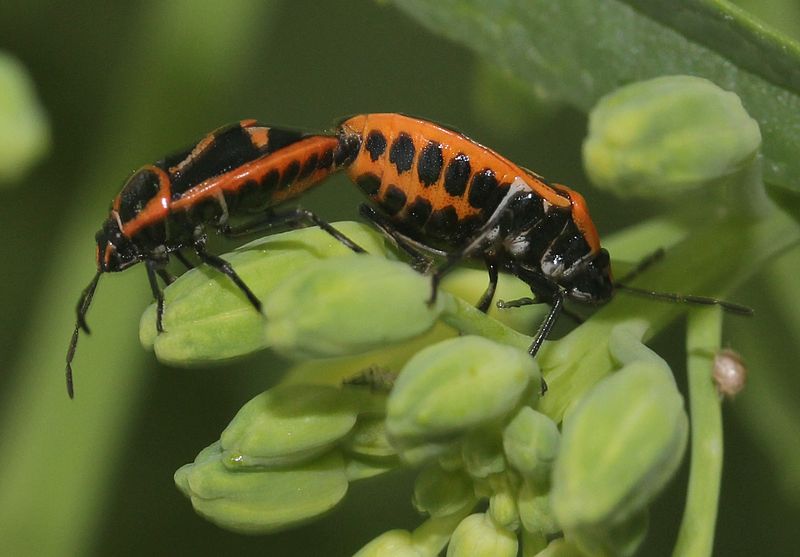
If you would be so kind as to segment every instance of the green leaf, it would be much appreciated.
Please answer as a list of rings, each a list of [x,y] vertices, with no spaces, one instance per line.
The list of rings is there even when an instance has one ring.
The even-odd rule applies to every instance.
[[[636,0],[573,0],[569,2],[554,2],[547,0],[497,0],[488,11],[485,3],[478,0],[442,0],[435,2],[416,0],[395,0],[395,4],[429,28],[475,50],[500,68],[510,71],[534,90],[546,90],[553,97],[587,111],[604,95],[625,84],[664,75],[687,74],[704,77],[739,96],[750,115],[758,121],[763,135],[764,173],[766,180],[791,191],[800,191],[800,159],[796,155],[800,146],[800,45],[766,28],[744,12],[721,0]]]

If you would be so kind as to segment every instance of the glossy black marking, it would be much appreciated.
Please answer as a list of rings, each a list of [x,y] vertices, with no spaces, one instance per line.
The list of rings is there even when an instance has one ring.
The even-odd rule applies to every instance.
[[[380,206],[389,216],[393,216],[396,214],[405,206],[407,199],[405,192],[396,186],[394,185],[390,185],[386,188],[385,192],[380,201]]]
[[[590,247],[571,218],[567,222],[562,231],[555,239],[552,243],[549,248],[551,254],[557,254],[557,258],[561,263],[565,271],[591,252]]]
[[[356,135],[341,134],[339,137],[339,142],[333,154],[334,160],[334,164],[338,167],[351,163],[357,155],[361,144],[360,137]]]
[[[318,165],[318,169],[329,169],[333,163],[333,148],[327,148],[319,159]]]
[[[207,179],[218,176],[255,159],[265,154],[255,147],[248,132],[239,123],[215,132],[213,142],[197,156],[191,159],[187,158],[185,166],[173,176],[171,185],[172,199],[179,199],[183,193]],[[274,130],[269,130],[271,139]]]
[[[420,154],[418,162],[418,175],[419,179],[425,186],[429,186],[437,182],[441,174],[443,163],[442,145],[431,140],[423,149]]]
[[[123,223],[127,222],[133,218],[142,210],[149,200],[156,196],[160,188],[160,183],[158,175],[150,169],[140,169],[127,181],[120,194],[119,216]]]
[[[458,219],[457,212],[453,206],[447,206],[443,208],[435,211],[431,215],[425,227],[425,231],[433,237],[437,239],[446,240],[452,240],[456,234],[456,227]]]
[[[359,188],[366,194],[370,196],[373,196],[377,194],[381,185],[381,179],[373,173],[368,172],[358,176],[355,181]]]
[[[532,266],[539,267],[542,257],[554,240],[561,234],[570,219],[571,214],[569,210],[558,209],[554,208],[544,214],[546,215],[531,228],[520,235],[528,245],[525,255],[520,255],[516,259],[521,262],[527,262]]]
[[[405,133],[400,133],[391,146],[389,159],[391,163],[396,165],[398,175],[410,170],[412,166],[415,154],[415,148],[411,137]]]
[[[266,152],[268,153],[272,153],[282,148],[292,144],[304,138],[306,134],[296,130],[277,128],[269,128]]]
[[[412,203],[408,205],[405,215],[405,223],[413,228],[422,228],[426,223],[432,212],[432,205],[428,200],[421,197],[416,197]]]
[[[381,132],[374,130],[368,134],[365,144],[365,149],[369,152],[371,160],[375,162],[385,151],[387,144],[385,136]]]
[[[468,201],[471,206],[482,210],[488,213],[493,212],[497,207],[510,186],[508,183],[498,184],[494,171],[488,168],[482,170],[474,175],[471,183],[468,195]]]
[[[532,191],[515,196],[508,204],[509,212],[511,217],[508,225],[510,230],[520,230],[529,227],[543,219],[545,214],[544,209],[543,199]]]
[[[297,161],[292,161],[286,168],[283,173],[280,180],[279,187],[284,188],[291,186],[297,177],[300,171],[300,163]]]
[[[298,176],[298,180],[302,180],[308,177],[317,169],[317,165],[319,158],[316,153],[312,153],[306,160],[303,164],[302,168]]]
[[[445,180],[444,185],[445,189],[450,195],[458,197],[464,195],[471,171],[471,167],[469,157],[463,153],[459,153],[450,161],[445,172]]]
[[[453,235],[452,240],[458,243],[465,241],[473,237],[475,234],[485,222],[485,219],[478,215],[470,215],[457,221]]]
[[[475,173],[471,185],[468,196],[468,201],[471,206],[482,210],[488,203],[498,185],[494,172],[487,168]]]

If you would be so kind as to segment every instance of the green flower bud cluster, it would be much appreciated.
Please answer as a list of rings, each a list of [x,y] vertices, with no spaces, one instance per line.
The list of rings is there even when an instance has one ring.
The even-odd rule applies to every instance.
[[[156,334],[154,306],[143,315],[140,336],[162,361],[186,365],[225,360],[267,347],[296,362],[280,384],[245,404],[218,440],[175,474],[175,481],[201,515],[224,527],[243,532],[273,532],[311,520],[332,509],[345,497],[349,483],[403,467],[419,470],[411,501],[426,520],[413,531],[393,530],[379,535],[358,552],[359,556],[388,555],[435,556],[446,547],[448,556],[498,555],[555,556],[633,555],[648,530],[648,506],[676,473],[686,449],[689,425],[683,401],[666,363],[642,343],[682,311],[679,307],[628,298],[614,302],[558,341],[545,343],[535,362],[525,351],[539,321],[540,307],[481,313],[472,306],[485,286],[485,274],[468,269],[447,279],[435,305],[427,305],[431,282],[395,257],[371,229],[352,223],[334,224],[371,255],[355,254],[318,229],[303,229],[261,239],[225,256],[265,305],[260,317],[227,279],[202,268],[188,272],[166,290],[165,333]],[[672,78],[622,92],[625,103],[603,105],[640,138],[661,137],[665,149],[680,135],[673,119],[658,120],[667,101],[657,95],[671,93],[676,106],[696,107],[686,132],[692,138],[699,116],[737,115],[732,98],[690,78]],[[661,175],[674,192],[716,179],[752,158],[758,134],[735,138],[730,130],[720,130],[727,153],[669,165],[650,153],[648,176]],[[621,234],[621,245],[636,245],[645,254],[653,249],[654,229],[675,244],[673,261],[696,262],[697,245],[722,245],[745,228],[733,221],[690,234],[675,223]],[[666,262],[655,282],[659,288],[687,292],[710,286],[727,288],[738,260],[690,272]],[[606,176],[613,184],[629,186],[641,177],[593,142],[587,141],[587,149],[622,173]],[[513,299],[530,293],[526,286],[503,278],[497,297]],[[757,235],[769,246],[782,229],[777,225]],[[635,148],[648,148],[638,142],[621,150],[635,160]],[[543,376],[551,388],[541,397]],[[702,527],[713,536],[713,519]],[[652,105],[638,95],[653,93]],[[596,119],[609,127],[615,118]],[[702,107],[719,101],[716,111]]]

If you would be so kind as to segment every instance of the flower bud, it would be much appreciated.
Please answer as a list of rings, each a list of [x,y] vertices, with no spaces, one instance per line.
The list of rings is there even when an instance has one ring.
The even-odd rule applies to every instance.
[[[447,551],[447,557],[513,557],[517,556],[518,542],[516,535],[512,532],[496,525],[487,514],[473,514],[463,519],[452,535]]]
[[[493,492],[489,499],[489,508],[488,513],[494,524],[511,531],[515,531],[519,528],[520,518],[517,506],[516,494],[511,484],[508,480],[508,476],[504,474],[496,474],[490,483],[493,485]]]
[[[551,497],[552,508],[567,537],[583,548],[617,554],[621,547],[631,547],[640,536],[642,527],[640,515],[677,470],[686,447],[688,431],[688,421],[681,396],[672,377],[660,363],[652,361],[635,361],[599,383],[584,396],[565,420],[560,451],[555,464]]]
[[[725,91],[706,79],[682,75],[661,77],[636,83],[620,88],[601,99],[589,116],[589,133],[583,147],[584,164],[588,175],[596,185],[622,196],[671,197],[738,172],[753,162],[760,146],[761,136],[757,122],[750,117],[736,94]]]
[[[382,416],[361,416],[350,434],[345,440],[342,448],[351,454],[374,459],[393,458],[398,453],[391,445],[388,440],[385,427],[385,418]]]
[[[223,274],[202,265],[185,273],[164,290],[165,301],[163,321],[165,331],[158,335],[156,331],[156,308],[154,303],[145,311],[140,322],[140,341],[145,348],[152,348],[160,361],[171,364],[186,365],[227,360],[269,347],[263,331],[270,317],[258,313],[234,284]],[[261,301],[265,302],[269,294],[284,283],[289,282],[306,267],[322,259],[354,256],[353,252],[319,228],[313,227],[267,236],[221,256],[232,265],[240,277]],[[369,227],[351,222],[334,223],[335,228],[360,245],[370,253],[381,254],[386,252],[381,239]]]
[[[491,475],[500,473],[505,471],[506,465],[499,433],[493,430],[479,430],[469,435],[465,440],[462,446],[462,456],[465,469],[474,478],[486,478]]]
[[[389,397],[387,405],[387,429],[390,437],[401,443],[412,443],[427,440],[434,442],[454,438],[483,425],[500,419],[515,408],[532,380],[539,384],[538,368],[532,358],[522,350],[498,344],[481,337],[465,336],[437,343],[417,353],[404,367]]]
[[[503,447],[507,458],[512,467],[530,481],[534,482],[543,493],[549,488],[551,471],[558,452],[560,440],[560,434],[556,425],[549,417],[525,405],[517,414],[506,427],[503,432]]]
[[[34,85],[24,66],[14,58],[0,52],[0,122],[0,183],[17,181],[48,151],[51,142],[50,131],[45,113],[37,98]]]
[[[426,513],[435,518],[449,515],[463,509],[468,505],[474,505],[474,499],[472,483],[469,477],[462,472],[447,472],[435,463],[425,467],[417,476],[414,488],[413,504],[418,511]]]
[[[395,343],[418,336],[433,327],[439,315],[446,294],[442,294],[433,306],[426,304],[430,291],[430,279],[413,271],[407,264],[366,255],[353,255],[349,257],[317,262],[300,271],[275,289],[265,301],[266,325],[266,338],[271,346],[288,356],[320,358],[358,354],[391,343]]]
[[[255,466],[285,466],[309,460],[328,450],[351,431],[356,422],[358,410],[353,400],[342,390],[330,386],[293,384],[273,388],[259,395],[244,405],[221,435],[221,445],[224,451],[226,465],[233,469]]]
[[[382,557],[386,556],[399,557],[425,557],[414,547],[412,536],[410,532],[403,530],[392,530],[382,534],[371,541],[355,554],[354,557]]]
[[[232,471],[224,465],[225,458],[218,443],[209,447],[200,453],[194,463],[183,466],[175,474],[175,482],[179,489],[190,498],[194,508],[200,514],[223,528],[243,533],[268,533],[284,529],[314,518],[330,510],[344,497],[348,486],[343,459],[339,453],[331,452],[316,460],[294,468],[284,469],[258,469]]]
[[[539,533],[545,536],[555,534],[561,530],[561,529],[554,516],[550,505],[548,493],[540,493],[527,481],[518,494],[517,505],[523,528],[527,531],[533,533]]]

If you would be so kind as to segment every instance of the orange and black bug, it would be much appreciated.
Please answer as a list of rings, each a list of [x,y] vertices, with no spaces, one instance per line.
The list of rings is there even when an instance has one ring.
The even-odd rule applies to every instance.
[[[226,261],[206,251],[206,225],[229,237],[285,226],[315,224],[358,253],[364,250],[312,213],[301,208],[279,213],[273,210],[284,202],[293,199],[334,172],[343,168],[373,204],[363,204],[359,211],[413,258],[416,267],[428,269],[432,254],[446,259],[433,273],[431,302],[442,276],[464,259],[483,259],[489,274],[489,285],[477,306],[486,312],[494,296],[499,270],[511,273],[529,285],[536,298],[505,303],[506,308],[535,302],[552,305],[528,352],[534,356],[552,328],[566,300],[601,305],[612,297],[616,288],[633,289],[613,281],[608,252],[602,248],[583,196],[565,186],[552,183],[459,133],[425,120],[390,113],[359,115],[344,120],[332,134],[307,135],[296,131],[267,127],[249,119],[214,131],[188,150],[139,169],[126,183],[112,204],[109,216],[97,234],[97,272],[78,302],[76,324],[67,355],[66,375],[69,394],[73,395],[71,366],[80,329],[88,333],[85,318],[101,273],[121,271],[143,261],[157,306],[157,330],[162,332],[163,296],[157,280],[173,281],[165,267],[171,255],[190,266],[182,251],[192,250],[200,260],[228,276],[258,311],[262,305]],[[638,291],[654,297],[701,304],[718,304],[735,313],[750,313],[749,308],[711,298],[644,291]],[[229,219],[248,213],[261,213],[250,221],[232,228]]]
[[[465,259],[484,259],[489,275],[489,285],[477,306],[485,311],[493,300],[499,269],[511,273],[529,285],[535,297],[506,303],[506,307],[535,303],[549,303],[552,309],[541,325],[528,352],[534,356],[552,328],[567,299],[586,304],[602,304],[611,299],[616,288],[635,290],[622,284],[613,280],[608,252],[600,246],[599,237],[583,197],[566,186],[552,183],[459,133],[431,122],[398,114],[367,114],[351,117],[340,124],[339,135],[360,142],[358,154],[346,169],[347,174],[369,198],[375,207],[362,204],[361,213],[386,233],[422,267],[429,265],[425,252],[442,255],[447,259],[433,273],[431,302],[435,299],[438,283],[444,274]],[[644,292],[650,296],[701,304],[718,304],[736,313],[750,313],[749,308],[711,298],[652,292]]]
[[[213,131],[191,148],[138,170],[127,181],[112,203],[108,217],[96,235],[97,272],[79,300],[76,323],[66,358],[67,391],[73,396],[71,363],[75,354],[80,328],[89,333],[85,318],[101,274],[124,270],[138,263],[144,263],[154,297],[157,301],[157,330],[162,332],[163,296],[157,277],[169,284],[174,279],[165,269],[171,255],[191,268],[183,252],[192,250],[200,261],[227,275],[244,294],[253,306],[260,311],[261,303],[228,263],[207,251],[205,228],[208,224],[225,236],[231,237],[276,227],[316,224],[358,253],[363,250],[312,213],[301,208],[277,214],[272,208],[299,195],[331,173],[350,163],[358,148],[358,139],[332,135],[308,135],[295,131],[267,127],[250,119]],[[255,212],[260,216],[235,228],[230,225],[229,218]]]

